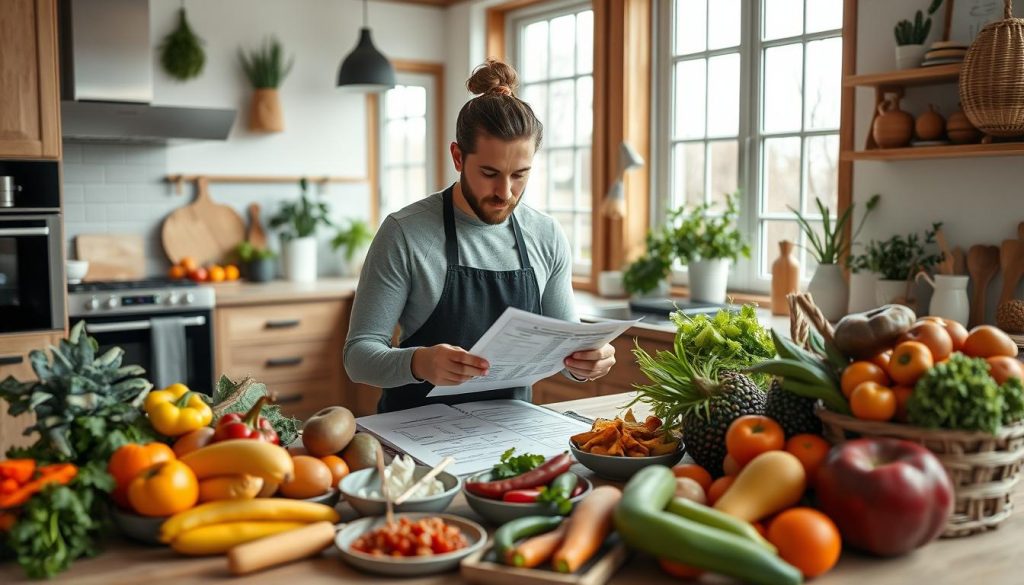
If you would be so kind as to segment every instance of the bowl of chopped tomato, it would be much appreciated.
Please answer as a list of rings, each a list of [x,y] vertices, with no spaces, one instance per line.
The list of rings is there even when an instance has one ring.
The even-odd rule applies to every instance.
[[[337,533],[335,543],[343,560],[359,570],[390,576],[414,576],[445,572],[456,569],[461,560],[483,547],[487,539],[487,532],[478,524],[465,518],[446,514],[408,513],[395,515],[394,522],[389,525],[383,517],[366,517],[351,522]]]

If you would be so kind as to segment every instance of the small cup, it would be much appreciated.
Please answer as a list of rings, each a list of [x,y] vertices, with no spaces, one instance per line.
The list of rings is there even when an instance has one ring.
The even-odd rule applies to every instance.
[[[601,271],[598,277],[598,292],[601,297],[626,297],[626,292],[623,285],[623,271]]]

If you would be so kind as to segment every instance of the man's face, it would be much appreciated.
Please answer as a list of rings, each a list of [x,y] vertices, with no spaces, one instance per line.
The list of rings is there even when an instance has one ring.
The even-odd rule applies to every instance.
[[[505,141],[481,132],[477,137],[476,152],[464,155],[455,142],[450,146],[456,169],[460,174],[460,184],[463,197],[480,220],[490,224],[499,224],[506,220],[519,202],[525,189],[535,151],[534,139],[529,137],[510,141]]]

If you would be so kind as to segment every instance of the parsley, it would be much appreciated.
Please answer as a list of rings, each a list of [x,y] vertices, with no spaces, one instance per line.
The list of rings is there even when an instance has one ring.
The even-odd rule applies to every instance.
[[[545,459],[542,455],[528,454],[513,456],[516,448],[510,448],[501,455],[501,462],[493,467],[492,472],[493,479],[498,480],[511,478],[527,472],[541,465]]]

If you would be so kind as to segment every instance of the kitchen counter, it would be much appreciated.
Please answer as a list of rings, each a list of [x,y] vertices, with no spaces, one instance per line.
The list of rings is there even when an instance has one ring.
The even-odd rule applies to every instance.
[[[202,285],[211,287],[215,290],[217,308],[263,304],[348,299],[354,296],[357,283],[356,278],[321,278],[311,283],[298,283],[280,280],[263,283],[240,281]]]
[[[98,558],[77,561],[70,570],[51,582],[101,585],[183,583],[241,583],[256,585],[288,583],[312,584],[363,583],[392,583],[404,585],[444,585],[466,582],[454,573],[409,579],[397,579],[359,573],[341,562],[332,548],[319,557],[268,570],[254,575],[233,579],[228,574],[223,556],[195,559],[179,557],[168,548],[153,548],[115,538]],[[905,585],[909,583],[948,584],[970,582],[999,585],[1020,583],[1024,559],[1019,553],[1019,544],[1024,538],[1024,514],[1018,510],[995,531],[965,538],[940,540],[910,555],[893,559],[878,559],[845,550],[834,571],[812,581],[816,585]],[[640,585],[681,582],[659,571],[654,561],[645,555],[635,554],[608,582],[613,585]],[[613,417],[631,397],[630,393],[569,401],[547,405],[557,411],[569,410],[591,417]],[[0,583],[22,582],[23,574],[15,564],[0,565]],[[448,512],[476,518],[460,494]],[[575,465],[574,470],[600,484],[608,482],[594,478],[583,466]],[[732,583],[719,577],[704,577],[700,583]],[[347,519],[352,517],[352,511],[344,504],[339,507]],[[646,412],[642,405],[635,411],[642,416]],[[1024,496],[1019,489],[1016,498]]]

